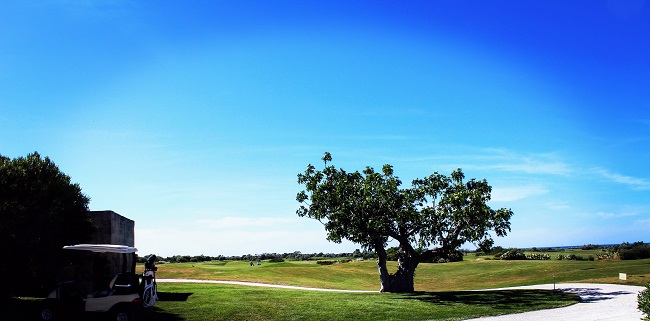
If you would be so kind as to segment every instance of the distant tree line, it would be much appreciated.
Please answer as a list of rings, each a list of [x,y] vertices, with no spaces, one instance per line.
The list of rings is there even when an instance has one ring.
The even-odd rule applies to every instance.
[[[296,251],[288,253],[273,253],[251,254],[224,256],[225,255],[212,256],[200,255],[196,256],[184,255],[178,255],[166,257],[157,256],[157,262],[178,263],[196,262],[217,261],[225,260],[234,261],[269,260],[273,261],[294,260],[317,260],[327,258],[336,258],[347,257],[352,258],[375,259],[376,257],[375,253],[364,251],[357,249],[353,252],[335,253],[325,253],[321,252],[317,253],[301,253],[300,251]],[[138,263],[144,263],[150,255],[138,257]]]
[[[650,244],[646,244],[643,242],[635,242],[631,244],[627,242],[622,243],[622,244],[611,247],[611,251],[618,253],[618,256],[623,260],[628,260],[643,259],[650,258]]]
[[[596,259],[600,260],[613,259],[628,260],[645,259],[650,258],[650,245],[640,241],[635,243],[624,242],[619,245],[601,245],[589,244],[578,247],[573,247],[570,249],[591,250],[596,250],[600,249],[601,253],[597,254],[595,258],[592,254],[586,257],[574,254],[570,254],[566,255],[562,254],[557,254],[557,260],[587,260],[592,261]],[[509,260],[550,260],[549,252],[563,252],[567,248],[538,248],[534,247],[529,249],[507,248],[496,246],[489,251],[477,251],[476,256],[491,255],[494,259]],[[526,254],[524,251],[533,252],[533,254]],[[542,252],[545,254],[538,254]]]
[[[236,261],[267,260],[278,262],[286,260],[317,260],[337,258],[351,258],[376,259],[377,255],[372,251],[362,251],[357,248],[354,252],[334,253],[302,253],[298,251],[287,253],[272,253],[235,255],[227,256],[221,255],[215,256],[197,255],[199,256],[179,255],[167,257],[158,257],[156,261],[171,263],[202,262],[224,260]],[[496,259],[507,260],[548,260],[552,258],[546,253],[559,252],[564,252],[566,248],[541,248],[533,247],[529,249],[509,248],[504,248],[500,246],[495,246],[488,251],[459,250],[445,258],[439,257],[433,257],[425,263],[440,263],[462,261],[465,254],[473,252],[478,256],[490,255]],[[600,249],[602,253],[595,256],[582,257],[574,254],[564,255],[559,253],[556,259],[561,260],[591,260],[614,259],[629,260],[650,258],[650,245],[643,242],[625,242],[618,245],[609,246],[590,244],[575,247],[575,249],[590,250]],[[386,248],[387,258],[390,262],[399,260],[398,247]],[[144,263],[148,256],[138,258],[139,263]],[[526,255],[525,251],[534,252]]]

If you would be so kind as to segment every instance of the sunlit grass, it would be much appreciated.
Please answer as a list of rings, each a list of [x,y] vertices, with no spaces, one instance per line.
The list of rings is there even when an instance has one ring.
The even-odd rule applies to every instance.
[[[462,262],[439,264],[421,263],[416,271],[415,289],[419,291],[439,291],[480,289],[538,284],[570,282],[612,283],[645,286],[650,280],[650,259],[626,261],[615,260],[601,261],[559,261],[554,259],[549,261],[507,261],[489,260],[469,254]],[[379,279],[375,261],[354,262],[323,266],[313,261],[290,261],[279,263],[264,262],[261,266],[250,266],[247,261],[232,261],[224,262],[217,261],[201,263],[183,263],[159,265],[158,278],[182,278],[243,281],[311,287],[360,290],[379,290]],[[618,279],[619,273],[628,273],[628,281],[623,281]],[[397,262],[389,262],[389,269],[396,270]]]
[[[547,283],[558,282],[589,282],[646,285],[650,279],[650,259],[631,261],[558,261],[555,254],[551,261],[497,261],[469,255],[461,262],[441,264],[420,264],[416,272],[415,283],[416,294],[361,293],[337,293],[215,284],[159,283],[160,299],[148,319],[157,321],[236,320],[455,320],[565,306],[576,302],[577,296],[554,291],[526,290],[509,291],[473,290]],[[248,261],[217,261],[197,263],[160,264],[157,278],[174,278],[242,281],[321,288],[377,291],[379,287],[376,262],[372,260],[319,266],[315,261],[288,261],[280,263],[263,262],[260,266],[250,266]],[[0,320],[26,321],[35,319],[34,314],[38,309],[38,299],[14,299],[8,302],[0,302],[5,313]],[[628,281],[618,280],[618,273],[627,273]],[[395,271],[397,262],[389,262],[389,271]]]
[[[175,320],[457,320],[481,316],[506,314],[567,305],[577,302],[576,296],[559,292],[530,290],[522,291],[493,291],[421,292],[410,294],[352,293],[330,293],[222,285],[198,284],[160,284],[161,300],[157,304],[155,319],[160,321]],[[165,300],[168,295],[181,298],[173,302]]]

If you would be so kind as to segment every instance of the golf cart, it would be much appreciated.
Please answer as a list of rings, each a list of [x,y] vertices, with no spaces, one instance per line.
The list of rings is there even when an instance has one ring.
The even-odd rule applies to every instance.
[[[143,274],[135,274],[135,257],[136,248],[122,245],[98,244],[81,244],[79,245],[66,246],[62,249],[85,251],[96,253],[117,253],[122,255],[122,271],[113,276],[109,283],[98,289],[90,288],[76,277],[60,282],[56,288],[49,294],[41,311],[41,319],[45,321],[66,319],[71,316],[78,315],[89,312],[109,313],[114,321],[127,321],[134,320],[136,315],[145,309],[153,306],[157,298],[155,276],[156,268],[153,255],[147,259]],[[126,265],[130,258],[131,264],[130,268]]]

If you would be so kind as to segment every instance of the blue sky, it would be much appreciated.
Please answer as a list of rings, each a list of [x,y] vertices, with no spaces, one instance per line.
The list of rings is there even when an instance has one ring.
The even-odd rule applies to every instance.
[[[136,221],[136,245],[143,254],[235,255],[271,252],[348,252],[359,247],[352,243],[327,243],[321,223],[296,216],[297,175],[310,163],[319,165],[323,151],[332,152],[335,165],[351,171],[389,163],[408,187],[410,180],[462,167],[467,177],[486,178],[493,187],[492,207],[513,209],[512,232],[495,243],[505,247],[554,246],[649,241],[650,211],[650,4],[641,0],[619,1],[219,1],[7,1],[0,3],[0,154],[14,158],[36,151],[51,158],[91,199],[91,210],[111,209]]]

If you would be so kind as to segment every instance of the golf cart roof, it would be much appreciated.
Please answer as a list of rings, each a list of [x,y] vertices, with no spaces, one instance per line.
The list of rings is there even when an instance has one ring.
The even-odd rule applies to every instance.
[[[124,245],[102,244],[80,244],[76,245],[64,246],[63,249],[76,250],[82,250],[95,252],[102,253],[133,253],[137,252],[137,248]]]

